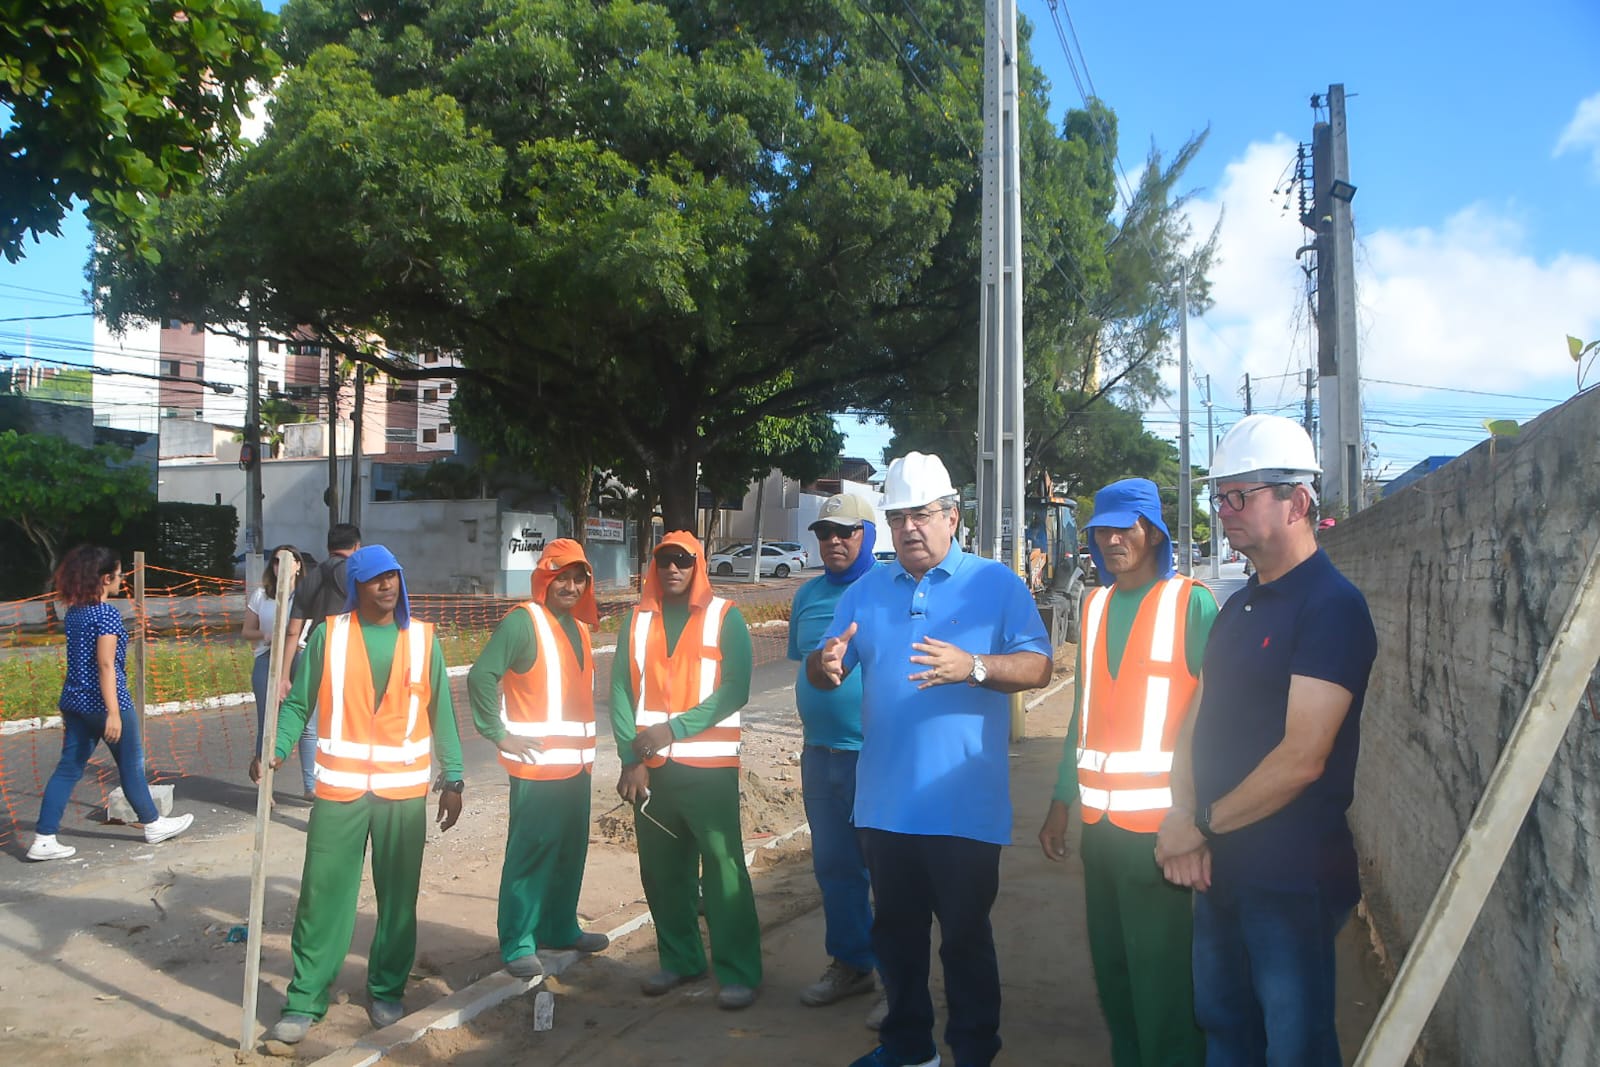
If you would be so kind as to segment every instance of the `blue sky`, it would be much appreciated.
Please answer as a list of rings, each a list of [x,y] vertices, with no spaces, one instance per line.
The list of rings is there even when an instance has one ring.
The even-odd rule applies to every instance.
[[[1296,415],[1303,392],[1292,377],[1313,361],[1295,252],[1305,235],[1273,190],[1314,121],[1308,97],[1340,81],[1347,90],[1354,203],[1364,405],[1380,471],[1395,473],[1428,454],[1459,452],[1482,438],[1481,418],[1528,418],[1576,389],[1564,336],[1600,337],[1600,71],[1600,5],[1590,0],[1534,0],[1515,9],[1481,2],[1345,3],[1336,18],[1323,8],[1250,2],[1204,5],[1152,0],[1142,4],[1057,4],[1063,28],[1070,19],[1093,90],[1118,113],[1124,170],[1133,175],[1152,144],[1168,155],[1194,132],[1210,127],[1209,140],[1187,176],[1197,234],[1222,221],[1214,307],[1189,333],[1195,373],[1211,375],[1219,431],[1242,413],[1242,380],[1248,370],[1257,407]],[[91,334],[88,318],[41,319],[80,310],[88,232],[76,216],[60,238],[32,246],[21,265],[0,264],[0,318],[35,316],[34,322],[0,322],[0,352],[86,360]],[[1018,0],[1020,13],[1034,24],[1033,53],[1051,78],[1055,111],[1083,104],[1045,0]],[[850,451],[878,460],[888,432],[872,426],[851,434]],[[1176,434],[1176,397],[1146,413],[1148,427],[1168,437]],[[1193,444],[1198,461],[1205,455],[1203,422]]]

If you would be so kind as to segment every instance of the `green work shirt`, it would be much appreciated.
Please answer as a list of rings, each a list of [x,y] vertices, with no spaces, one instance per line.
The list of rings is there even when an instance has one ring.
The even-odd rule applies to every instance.
[[[748,702],[753,662],[753,648],[748,628],[737,606],[729,605],[719,632],[718,646],[722,656],[719,685],[708,699],[691,709],[669,719],[669,725],[676,741],[699,733],[736,712]],[[624,766],[639,762],[630,745],[636,736],[635,717],[636,694],[632,690],[630,643],[636,609],[630,610],[619,633],[612,673],[611,712],[613,733]],[[688,604],[667,604],[662,612],[669,656],[674,649],[690,616]]]
[[[289,693],[280,707],[275,752],[279,759],[287,758],[303,732],[320,692],[328,626],[318,626],[312,633]],[[432,735],[434,757],[447,780],[460,780],[463,776],[462,751],[442,646],[436,635],[433,640],[430,673],[431,698],[428,709]],[[387,688],[399,631],[396,624],[376,625],[360,622],[375,693],[381,694]]]
[[[1101,633],[1106,642],[1108,670],[1113,678],[1117,676],[1123,654],[1141,603],[1157,583],[1153,581],[1133,590],[1125,591],[1114,585],[1104,617]],[[1077,651],[1074,709],[1067,733],[1053,798],[1069,805],[1078,799],[1077,763],[1078,727],[1081,717],[1086,665],[1085,650],[1081,644]],[[1185,657],[1190,672],[1198,677],[1201,670],[1206,644],[1220,608],[1208,587],[1196,582],[1190,594],[1185,646]]]
[[[532,669],[538,658],[538,641],[531,616],[525,608],[519,607],[509,613],[498,626],[468,673],[467,689],[475,728],[486,739],[497,742],[507,735],[502,719],[499,683],[506,673],[524,673]],[[584,666],[583,644],[577,622],[569,614],[550,611],[565,632],[580,668]]]

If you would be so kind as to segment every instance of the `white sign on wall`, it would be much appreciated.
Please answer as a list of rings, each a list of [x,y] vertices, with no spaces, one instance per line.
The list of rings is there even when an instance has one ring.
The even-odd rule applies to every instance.
[[[591,517],[586,519],[586,537],[588,541],[621,543],[625,541],[625,526],[623,520],[607,518]]]
[[[557,524],[555,516],[520,512],[504,512],[501,518],[503,571],[530,571],[535,568],[538,558],[547,543],[557,537]]]

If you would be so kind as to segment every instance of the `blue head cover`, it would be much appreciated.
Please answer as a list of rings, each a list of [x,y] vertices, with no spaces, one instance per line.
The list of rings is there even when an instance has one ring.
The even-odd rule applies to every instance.
[[[1131,478],[1114,482],[1101,489],[1095,496],[1093,514],[1084,529],[1089,532],[1095,527],[1131,528],[1142,516],[1164,536],[1166,544],[1157,548],[1157,568],[1159,578],[1171,578],[1176,572],[1173,563],[1170,534],[1163,520],[1158,487],[1149,479]],[[1090,532],[1088,547],[1103,585],[1114,585],[1115,577],[1106,570],[1100,548]]]
[[[845,571],[836,574],[825,570],[825,577],[830,583],[844,585],[851,584],[870,570],[877,562],[874,555],[875,537],[875,522],[862,520],[862,537],[860,550],[855,560]]]
[[[395,556],[383,545],[367,545],[357,550],[349,556],[346,566],[347,586],[345,610],[349,612],[356,609],[358,583],[370,581],[387,572],[395,571],[400,573],[400,590],[395,612],[395,620],[399,630],[407,630],[410,618],[408,597],[402,568]]]

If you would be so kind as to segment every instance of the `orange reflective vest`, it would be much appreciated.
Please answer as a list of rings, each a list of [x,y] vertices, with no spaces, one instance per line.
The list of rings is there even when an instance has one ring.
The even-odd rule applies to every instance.
[[[525,779],[560,780],[593,770],[596,740],[594,709],[594,667],[589,626],[574,619],[579,632],[582,654],[582,665],[559,623],[543,605],[528,601],[521,606],[530,616],[539,651],[531,668],[525,672],[508,671],[501,679],[501,723],[509,736],[541,740],[542,750],[527,759],[501,751],[498,759],[511,775]]]
[[[1176,743],[1199,680],[1189,670],[1186,652],[1186,631],[1192,579],[1177,576],[1157,582],[1141,601],[1115,679],[1111,675],[1104,629],[1112,589],[1105,586],[1090,593],[1084,604],[1082,635],[1086,666],[1077,753],[1079,790],[1085,824],[1107,817],[1115,825],[1134,832],[1154,833],[1172,805],[1170,777]]]
[[[432,777],[430,705],[432,697],[430,671],[434,626],[413,619],[397,640],[388,682],[380,703],[376,698],[361,626],[348,613],[328,617],[318,716],[315,793],[322,798],[341,801],[355,800],[369,791],[390,800],[426,796]]]
[[[720,629],[730,604],[725,598],[713,597],[703,612],[692,610],[672,654],[668,655],[665,625],[660,613],[636,610],[630,634],[631,674],[635,696],[635,726],[641,731],[697,707],[712,696],[720,682]],[[651,767],[663,766],[668,758],[685,765],[700,767],[738,767],[741,736],[740,715],[738,711],[691,738],[675,741],[644,762]]]

